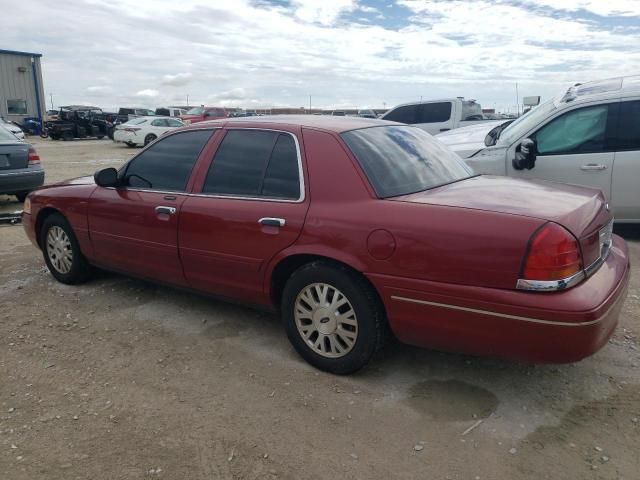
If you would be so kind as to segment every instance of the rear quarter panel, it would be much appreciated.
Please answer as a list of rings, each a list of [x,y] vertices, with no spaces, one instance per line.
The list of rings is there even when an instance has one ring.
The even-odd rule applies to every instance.
[[[303,134],[307,156],[311,204],[302,234],[295,246],[298,250],[329,256],[345,262],[363,272],[451,283],[510,289],[515,287],[524,254],[531,235],[545,221],[527,217],[468,209],[379,199],[375,197],[356,162],[337,135],[305,129]]]

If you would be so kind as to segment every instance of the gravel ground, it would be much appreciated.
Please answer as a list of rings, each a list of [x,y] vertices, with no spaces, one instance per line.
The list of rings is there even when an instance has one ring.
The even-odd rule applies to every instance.
[[[635,269],[619,328],[609,344],[595,356],[573,365],[537,366],[416,349],[392,341],[364,372],[346,378],[316,372],[293,352],[277,319],[271,315],[104,272],[87,285],[71,287],[56,283],[47,272],[40,254],[29,242],[19,226],[0,226],[0,478],[9,480],[58,479],[396,479],[640,479],[640,346],[640,277]],[[102,166],[117,166],[137,151],[106,141],[55,142],[37,139],[33,142],[42,157],[48,183],[92,172]],[[629,243],[634,265],[640,256],[640,227],[620,230]],[[0,212],[19,209],[13,198],[0,196]]]

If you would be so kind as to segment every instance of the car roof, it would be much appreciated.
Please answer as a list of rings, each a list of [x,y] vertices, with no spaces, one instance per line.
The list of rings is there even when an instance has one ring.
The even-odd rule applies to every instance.
[[[283,126],[291,126],[312,128],[339,133],[351,130],[378,126],[405,125],[400,123],[388,121],[358,117],[339,117],[326,115],[274,115],[270,116],[262,116],[229,118],[195,123],[197,124],[192,124],[195,128],[207,125],[214,126],[230,126],[264,128]]]
[[[570,87],[561,99],[562,104],[578,100],[585,101],[601,98],[616,98],[636,92],[640,94],[640,75],[632,75],[634,76],[616,77],[576,84]]]

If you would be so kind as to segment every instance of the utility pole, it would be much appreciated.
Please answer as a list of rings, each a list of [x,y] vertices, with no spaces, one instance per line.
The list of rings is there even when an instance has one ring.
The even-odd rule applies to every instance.
[[[50,93],[51,109],[54,110],[55,108],[54,109],[53,99],[53,95],[50,91]]]
[[[516,102],[517,116],[519,116],[520,112],[519,105],[520,107],[519,100],[518,88],[518,84],[517,81],[515,86],[516,88]]]
[[[421,94],[420,98],[420,102],[421,104],[423,100],[423,96]]]
[[[186,97],[186,103],[188,107],[189,105],[189,94],[187,94]]]
[[[312,96],[313,95],[309,94],[309,113],[311,113],[312,105]]]

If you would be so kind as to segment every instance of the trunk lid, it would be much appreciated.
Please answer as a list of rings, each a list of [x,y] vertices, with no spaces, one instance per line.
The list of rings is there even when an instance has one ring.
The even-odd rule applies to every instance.
[[[525,180],[507,177],[482,175],[433,189],[390,199],[396,201],[439,205],[498,212],[507,214],[531,217],[554,222],[564,226],[582,243],[591,235],[597,232],[610,222],[612,217],[604,196],[600,190],[539,180]]]
[[[24,168],[28,167],[28,153],[30,146],[29,144],[22,143],[17,140],[14,142],[0,142],[0,171]]]

